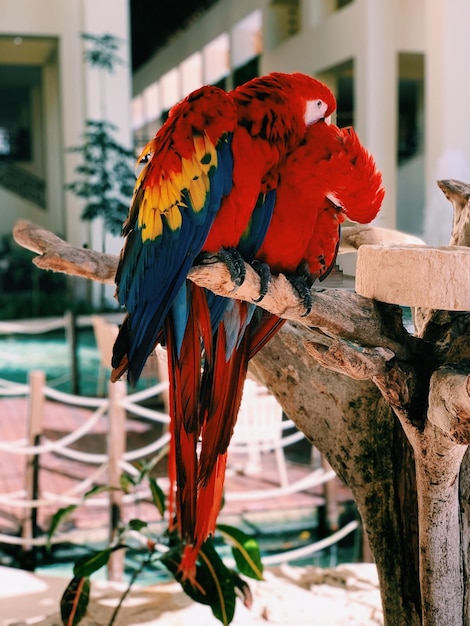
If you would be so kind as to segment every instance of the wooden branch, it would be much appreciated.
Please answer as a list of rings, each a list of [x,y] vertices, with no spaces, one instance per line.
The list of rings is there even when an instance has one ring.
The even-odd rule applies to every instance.
[[[340,254],[357,250],[361,245],[379,245],[383,246],[412,244],[419,245],[424,245],[425,242],[421,239],[412,235],[399,231],[367,225],[358,225],[354,226],[346,226],[341,229],[341,239],[339,251]]]
[[[341,341],[312,330],[304,344],[306,350],[319,364],[329,369],[348,376],[356,380],[371,380],[374,376],[383,375],[386,362],[396,356],[391,350],[382,347],[368,348],[360,346],[356,343]]]
[[[39,268],[78,276],[104,283],[113,283],[118,260],[117,256],[98,252],[88,249],[72,246],[54,234],[26,220],[19,220],[14,227],[13,234],[16,242],[23,247],[41,255],[32,260]],[[365,244],[380,244],[387,245],[405,243],[423,243],[418,238],[400,232],[367,225],[343,227],[339,253],[353,251]]]
[[[417,412],[413,411],[410,399],[413,395],[409,387],[414,388],[414,367],[407,365],[413,357],[416,340],[409,336],[401,324],[401,314],[396,306],[379,311],[378,303],[346,289],[321,289],[312,291],[313,306],[311,311],[306,317],[303,305],[287,279],[282,275],[272,278],[268,292],[259,305],[266,310],[293,323],[299,333],[299,345],[322,366],[357,380],[372,380],[403,422],[413,431],[417,424],[414,418]],[[103,255],[89,250],[74,247],[48,232],[27,222],[20,222],[15,226],[14,235],[18,243],[40,254],[34,261],[40,267],[112,283],[118,259],[110,255]],[[228,269],[222,262],[193,267],[187,277],[199,285],[221,295],[251,302],[258,298],[260,283],[259,276],[250,266],[246,264],[246,279],[238,288],[232,283]],[[100,259],[105,262],[100,268]]]
[[[466,446],[456,444],[448,438],[428,420],[424,431],[418,445],[414,444],[419,520],[420,579],[422,603],[422,623],[431,626],[440,626],[444,624],[455,626],[465,623],[463,619],[463,587],[461,541],[459,526],[460,513],[458,496],[460,466],[466,450]]]
[[[305,310],[287,279],[282,275],[272,278],[268,292],[260,304],[263,308],[280,317],[298,322],[306,326],[320,329],[324,334],[345,339],[367,347],[378,347],[391,349],[395,353],[400,353],[401,344],[384,336],[382,323],[374,302],[347,290],[341,289],[313,290],[312,294],[314,303],[312,310],[308,316],[304,316]],[[73,246],[46,230],[26,221],[20,220],[15,226],[13,234],[17,243],[39,254],[33,261],[38,267],[107,283],[113,283],[119,257]],[[199,285],[221,295],[252,302],[258,297],[260,284],[258,275],[250,266],[246,264],[246,279],[239,288],[232,283],[227,267],[221,263],[193,267],[187,277]]]
[[[429,399],[428,419],[434,426],[441,430],[444,435],[452,441],[458,444],[470,444],[470,375],[446,365],[434,371],[431,379]]]
[[[33,259],[33,263],[39,268],[81,277],[105,283],[113,283],[119,257],[84,248],[74,247],[52,233],[25,220],[20,220],[15,225],[13,232],[14,239],[19,245],[40,255]]]
[[[391,347],[395,351],[400,351],[401,345],[384,336],[382,323],[374,302],[345,289],[312,289],[313,306],[311,311],[306,317],[304,305],[299,300],[290,283],[283,275],[272,277],[267,294],[259,304],[262,308],[278,316],[301,324],[306,327],[319,329],[326,335],[343,338],[365,346]],[[242,285],[237,287],[232,283],[228,270],[224,264],[219,263],[209,266],[199,266],[191,269],[188,278],[198,284],[220,295],[251,302],[258,297],[260,284],[258,275],[250,266],[246,264],[246,278]]]
[[[438,185],[446,197],[453,205],[453,224],[450,242],[450,245],[457,246],[470,246],[470,185],[453,179],[437,181]]]

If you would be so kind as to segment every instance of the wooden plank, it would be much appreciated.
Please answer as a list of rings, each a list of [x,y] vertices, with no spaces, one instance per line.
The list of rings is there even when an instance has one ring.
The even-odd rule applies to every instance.
[[[45,373],[42,371],[32,371],[28,377],[30,389],[28,408],[27,433],[27,442],[28,446],[35,446],[39,445],[43,427]],[[38,455],[27,455],[25,458],[26,462],[25,475],[25,488],[27,500],[36,500],[39,496],[39,459]],[[32,543],[28,543],[29,540],[34,539],[37,533],[37,517],[38,511],[36,507],[29,509],[25,509],[24,514],[22,528],[22,536],[25,541],[23,548],[24,553],[31,553],[33,562],[30,564],[34,570],[34,547]]]

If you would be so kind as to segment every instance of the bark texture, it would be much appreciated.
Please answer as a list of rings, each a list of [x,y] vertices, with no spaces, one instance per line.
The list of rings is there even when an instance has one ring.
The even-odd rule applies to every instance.
[[[414,310],[415,334],[410,334],[403,325],[401,308],[362,297],[351,291],[339,289],[314,290],[314,308],[307,317],[285,277],[273,278],[268,293],[261,304],[266,309],[290,321],[253,360],[251,370],[276,395],[288,415],[324,455],[352,491],[366,529],[380,577],[385,622],[387,626],[459,626],[470,623],[468,573],[470,490],[468,443],[470,439],[470,312],[462,311]],[[17,242],[41,255],[33,261],[40,267],[112,283],[118,258],[74,248],[28,222],[19,222],[14,233]],[[188,278],[220,294],[251,301],[258,296],[259,278],[248,266],[246,282],[236,290],[222,264],[193,268]],[[470,185],[450,180],[437,183],[455,208],[451,245],[470,246]],[[365,243],[419,243],[402,234],[369,227],[351,227],[344,232],[342,246],[344,251]]]

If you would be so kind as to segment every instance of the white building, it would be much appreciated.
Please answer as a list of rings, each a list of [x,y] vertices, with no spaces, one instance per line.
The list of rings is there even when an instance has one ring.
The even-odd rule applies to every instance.
[[[64,184],[73,180],[78,157],[66,150],[80,143],[86,120],[102,118],[101,92],[105,91],[105,117],[119,128],[117,140],[130,146],[132,131],[137,148],[157,131],[168,109],[185,94],[205,83],[221,84],[229,88],[258,74],[274,71],[302,71],[328,82],[337,95],[339,125],[353,124],[363,142],[374,155],[383,175],[388,196],[376,223],[420,235],[429,243],[448,243],[451,224],[451,207],[435,184],[438,178],[456,178],[470,182],[470,124],[467,113],[470,91],[467,75],[470,64],[470,39],[466,31],[470,18],[469,0],[220,0],[150,59],[131,77],[129,57],[129,0],[0,0],[0,234],[10,233],[17,218],[24,217],[64,235],[71,243],[101,248],[100,222],[82,222],[82,204],[72,193],[64,191]],[[105,75],[83,63],[84,44],[79,33],[113,34],[124,42],[118,54],[126,62]],[[107,237],[107,250],[117,252],[121,240]],[[14,145],[9,165],[3,157]]]
[[[84,206],[72,193],[64,191],[64,185],[76,179],[75,168],[81,158],[67,150],[81,144],[86,120],[105,120],[117,126],[116,138],[122,145],[131,146],[130,114],[131,78],[129,35],[129,12],[127,0],[0,0],[0,234],[10,233],[17,218],[26,218],[64,236],[75,245],[88,245],[101,250],[102,238],[100,221],[84,222],[80,218]],[[118,55],[124,62],[115,66],[113,73],[105,73],[84,63],[85,44],[81,33],[96,35],[112,34],[122,42]],[[117,251],[122,243],[118,239],[109,237],[106,246]]]

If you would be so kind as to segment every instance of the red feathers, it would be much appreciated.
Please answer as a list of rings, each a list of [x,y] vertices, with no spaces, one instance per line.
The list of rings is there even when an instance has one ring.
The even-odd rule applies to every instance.
[[[281,173],[281,179],[277,190],[275,207],[268,231],[256,257],[269,265],[274,273],[294,274],[300,270],[304,273],[307,269],[313,278],[321,278],[335,261],[340,233],[340,225],[346,218],[363,223],[369,222],[377,215],[384,197],[381,174],[376,169],[374,160],[360,143],[353,129],[342,129],[320,122],[308,128],[305,142],[287,158]]]
[[[277,186],[279,171],[285,157],[301,143],[308,126],[329,115],[335,110],[336,103],[333,95],[327,86],[313,78],[302,74],[289,74],[273,73],[268,76],[254,79],[236,88],[231,94],[237,109],[238,124],[232,137],[233,167],[233,190],[222,202],[203,247],[203,251],[217,251],[222,247],[236,247],[246,227],[259,195]]]
[[[170,495],[184,549],[180,569],[184,577],[194,580],[199,547],[214,530],[222,498],[227,451],[237,416],[249,360],[277,331],[284,322],[248,303],[220,298],[186,281],[187,273],[201,251],[217,253],[223,248],[236,248],[246,261],[261,260],[269,265],[273,273],[293,274],[310,286],[314,279],[324,277],[336,257],[340,223],[346,218],[367,222],[375,216],[383,199],[380,173],[352,130],[341,130],[323,122],[335,110],[335,98],[326,86],[305,74],[273,74],[253,80],[227,94],[214,87],[202,87],[173,108],[164,126],[143,152],[149,160],[137,182],[134,198],[123,232],[127,236],[117,275],[118,299],[129,311],[115,346],[113,360],[114,380],[128,368],[130,382],[135,383],[146,359],[158,341],[164,341],[168,352],[172,446],[169,457],[169,476],[176,489]]]

